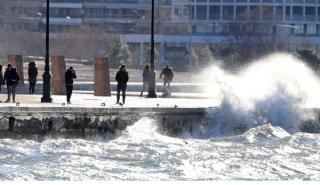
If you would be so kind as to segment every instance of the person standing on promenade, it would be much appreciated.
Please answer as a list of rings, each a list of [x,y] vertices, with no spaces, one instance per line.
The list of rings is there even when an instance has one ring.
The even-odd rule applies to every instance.
[[[1,94],[2,86],[3,84],[4,86],[4,80],[2,70],[3,66],[1,64],[0,66],[0,92]]]
[[[164,76],[163,81],[164,79],[163,88],[163,95],[165,96],[169,96],[171,95],[171,91],[170,84],[172,80],[174,75],[173,70],[169,65],[166,65],[163,69],[160,75],[160,79],[161,79],[163,75]]]
[[[70,101],[73,89],[73,83],[74,81],[72,80],[77,78],[76,73],[73,69],[73,67],[68,67],[70,68],[66,70],[65,75],[65,81],[67,96],[67,102],[68,104],[72,103]]]
[[[149,83],[150,73],[150,68],[149,64],[145,64],[143,73],[142,77],[143,75],[143,87],[140,94],[140,97],[142,97],[144,91],[148,90]]]
[[[29,94],[34,94],[35,92],[35,87],[37,79],[38,74],[38,70],[36,66],[35,62],[30,62],[29,64],[28,73],[29,89]]]
[[[118,84],[117,85],[117,104],[123,105],[124,103],[125,105],[125,101],[126,93],[127,83],[129,79],[129,76],[125,65],[121,65],[121,66],[118,71],[115,78]],[[122,104],[119,102],[120,98],[120,91],[122,91]]]
[[[20,79],[19,75],[17,73],[16,69],[11,66],[13,65],[9,64],[8,64],[4,75],[4,79],[6,83],[7,87],[8,97],[6,101],[7,103],[10,102],[11,96],[12,94],[12,100],[14,104],[15,102],[16,88]]]

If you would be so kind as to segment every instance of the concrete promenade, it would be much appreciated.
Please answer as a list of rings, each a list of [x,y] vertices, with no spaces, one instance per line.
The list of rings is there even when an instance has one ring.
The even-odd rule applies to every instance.
[[[172,98],[164,98],[160,97],[154,99],[146,98],[146,91],[143,97],[139,97],[139,92],[128,92],[127,94],[126,103],[124,107],[130,108],[172,108],[176,106],[183,108],[201,108],[216,107],[219,103],[217,100],[207,97],[203,94],[191,93],[173,93]],[[74,93],[71,99],[72,104],[68,104],[63,106],[74,107],[79,107],[90,108],[101,107],[101,104],[104,103],[104,108],[112,107],[114,108],[122,106],[116,104],[116,99],[115,92],[112,92],[112,97],[104,97],[94,96],[92,92],[86,91],[82,91],[84,92]],[[16,94],[16,102],[19,102],[19,107],[59,107],[66,103],[66,96],[62,95],[52,95],[53,103],[42,103],[40,102],[42,95],[36,95]],[[7,94],[0,94],[0,100],[2,103],[0,103],[0,107],[6,107],[17,106],[13,103],[4,103],[7,98]],[[157,95],[162,95],[159,91]]]

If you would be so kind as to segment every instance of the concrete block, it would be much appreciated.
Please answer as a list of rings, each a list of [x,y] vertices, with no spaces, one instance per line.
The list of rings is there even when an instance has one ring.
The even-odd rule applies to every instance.
[[[108,61],[107,58],[103,57],[96,57],[94,60],[94,95],[97,96],[111,96],[110,78],[110,74]]]
[[[52,80],[53,94],[56,95],[64,95],[66,94],[65,83],[65,75],[66,65],[65,61],[64,56],[52,56],[51,71],[52,69]]]

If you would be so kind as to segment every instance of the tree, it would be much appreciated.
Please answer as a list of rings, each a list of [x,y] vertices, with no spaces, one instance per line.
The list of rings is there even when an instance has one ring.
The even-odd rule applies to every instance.
[[[110,65],[113,67],[115,67],[120,64],[121,59],[120,58],[121,48],[122,46],[120,40],[117,39],[112,42],[110,47],[110,51],[107,55],[110,61]]]
[[[132,54],[127,43],[123,43],[125,44],[122,44],[120,51],[119,56],[120,61],[122,64],[131,65],[132,61]]]
[[[309,50],[306,49],[302,50],[298,50],[298,54],[301,59],[309,66],[315,71],[319,71],[320,62],[319,58],[318,58],[313,50]]]
[[[212,59],[212,54],[210,50],[208,45],[203,46],[201,48],[201,46],[197,48],[198,57],[198,61],[202,64],[209,64],[211,62],[213,58]]]
[[[190,62],[191,66],[189,67],[193,68],[193,69],[198,67],[199,63],[199,59],[195,52],[193,48],[191,48],[191,50],[188,55],[187,57],[191,63]]]
[[[151,61],[151,48],[148,48],[147,53],[145,60],[145,63],[150,63]],[[154,48],[154,59],[157,60],[160,58],[160,55],[156,48]]]
[[[237,19],[244,20],[248,20],[245,25],[242,23],[236,23],[230,24],[228,31],[224,32],[223,34],[228,40],[229,45],[227,49],[228,49],[229,54],[223,57],[224,62],[237,63],[238,68],[247,63],[251,62],[255,58],[260,57],[269,53],[273,52],[273,47],[275,43],[274,33],[274,27],[275,23],[272,19],[273,15],[273,11],[272,7],[262,7],[258,6],[254,8],[237,15]],[[262,22],[259,20],[261,15],[266,21]],[[226,64],[226,65],[234,67],[234,64]]]

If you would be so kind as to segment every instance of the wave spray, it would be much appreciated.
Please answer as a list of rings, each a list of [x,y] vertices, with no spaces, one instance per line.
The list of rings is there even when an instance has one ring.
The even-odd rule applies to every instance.
[[[290,133],[298,132],[302,122],[315,119],[315,114],[304,112],[305,108],[316,107],[320,105],[320,83],[313,71],[297,58],[288,54],[273,54],[254,62],[253,64],[236,75],[227,73],[216,66],[211,67],[204,71],[203,75],[208,87],[205,92],[221,99],[219,110],[216,114],[212,115],[214,118],[207,134],[211,136],[222,136],[240,134],[247,130],[261,125],[268,124],[281,127]]]

